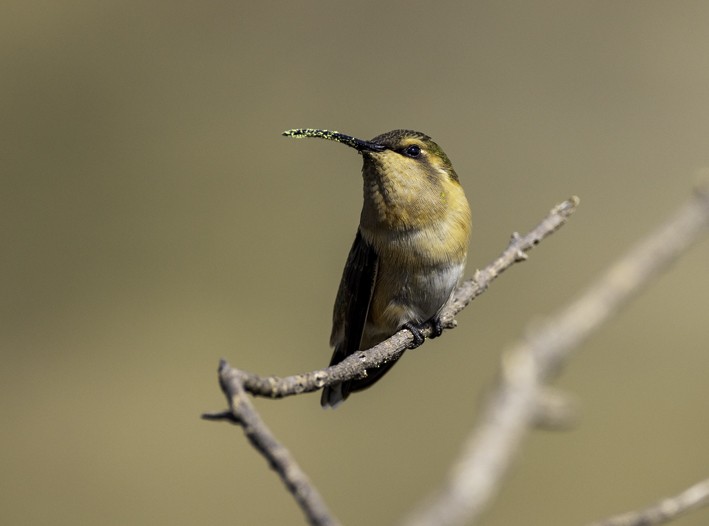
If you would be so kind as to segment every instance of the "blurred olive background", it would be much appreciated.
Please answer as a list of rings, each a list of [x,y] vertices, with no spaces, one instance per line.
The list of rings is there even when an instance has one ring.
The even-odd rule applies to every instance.
[[[255,403],[276,434],[295,455],[345,524],[390,525],[440,483],[474,420],[482,397],[494,380],[500,352],[525,326],[562,306],[622,252],[684,201],[697,177],[709,164],[709,4],[702,2],[125,2],[4,2],[0,19],[1,278],[0,521],[4,524],[302,524],[301,513],[237,427],[200,421],[200,412],[225,408],[215,375],[219,357],[250,371],[282,375],[320,368],[328,363],[331,307],[361,206],[360,158],[351,150],[331,142],[282,138],[282,129],[319,126],[369,138],[396,127],[423,130],[440,143],[454,162],[472,206],[475,224],[467,275],[503,250],[512,231],[529,229],[558,201],[577,193],[583,202],[573,220],[460,315],[458,329],[408,355],[383,382],[332,412],[320,409],[319,394]],[[577,524],[650,503],[709,475],[709,244],[705,240],[582,348],[557,383],[579,400],[579,424],[569,433],[532,433],[485,524]],[[676,522],[685,526],[707,523],[706,510]]]

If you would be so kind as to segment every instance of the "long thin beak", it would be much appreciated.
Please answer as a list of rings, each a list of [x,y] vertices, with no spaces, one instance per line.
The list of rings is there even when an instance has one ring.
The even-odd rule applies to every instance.
[[[283,135],[296,138],[311,137],[321,138],[341,143],[351,147],[359,151],[381,151],[386,148],[382,145],[360,139],[334,131],[314,129],[294,129],[283,132]]]

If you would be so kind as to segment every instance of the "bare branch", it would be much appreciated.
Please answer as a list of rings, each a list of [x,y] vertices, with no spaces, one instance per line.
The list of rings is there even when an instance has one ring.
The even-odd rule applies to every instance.
[[[690,511],[709,505],[709,478],[689,488],[678,495],[665,499],[646,509],[626,513],[594,523],[590,526],[653,526],[666,523]]]
[[[384,342],[366,351],[357,352],[339,364],[325,369],[283,378],[273,377],[262,377],[233,368],[222,359],[219,369],[220,385],[229,403],[229,411],[203,414],[204,419],[215,421],[225,420],[241,426],[250,442],[267,460],[293,495],[311,525],[338,525],[337,521],[330,513],[320,495],[290,454],[275,438],[259,416],[246,393],[274,398],[314,391],[326,385],[363,375],[366,369],[380,365],[398,356],[412,342],[412,334],[407,330],[402,330]],[[555,207],[537,227],[524,236],[515,233],[506,250],[491,264],[459,287],[441,316],[443,326],[449,328],[456,327],[454,317],[476,297],[486,290],[492,281],[513,264],[526,259],[526,253],[546,237],[561,227],[575,210],[579,202],[578,198],[573,197]],[[432,329],[430,325],[421,329],[424,336],[430,336]]]
[[[277,440],[256,411],[243,388],[241,373],[231,368],[222,360],[219,369],[220,385],[229,402],[229,412],[211,413],[201,415],[208,420],[227,420],[242,427],[246,436],[255,449],[265,457],[271,468],[275,470],[304,513],[309,523],[314,526],[336,526],[340,524],[329,511],[322,497],[287,449]]]
[[[243,380],[243,388],[255,396],[278,398],[314,391],[328,385],[350,379],[362,377],[367,369],[377,367],[398,357],[414,340],[409,330],[401,330],[392,337],[368,350],[356,352],[341,362],[328,368],[282,378],[275,376],[265,377],[239,370],[238,374]],[[564,225],[579,204],[578,197],[572,197],[553,208],[537,227],[525,235],[514,234],[508,246],[498,258],[482,270],[477,271],[472,279],[466,281],[457,288],[451,301],[441,314],[441,321],[444,328],[453,328],[456,324],[454,317],[474,299],[485,291],[496,278],[516,262],[524,261],[527,257],[527,253],[546,237]],[[422,335],[429,337],[433,327],[429,324],[422,329]]]
[[[442,490],[411,515],[407,526],[451,525],[468,524],[477,519],[497,492],[501,480],[513,459],[526,432],[533,424],[543,383],[556,373],[570,355],[592,332],[609,319],[637,293],[704,234],[709,224],[709,183],[705,185],[668,220],[624,256],[574,301],[556,315],[528,330],[523,338],[504,353],[499,384],[489,397],[478,424],[466,441],[462,454],[451,471]]]

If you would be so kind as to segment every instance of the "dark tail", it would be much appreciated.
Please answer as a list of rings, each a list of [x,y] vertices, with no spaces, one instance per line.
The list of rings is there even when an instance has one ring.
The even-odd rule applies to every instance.
[[[325,408],[330,407],[334,408],[347,399],[350,393],[360,391],[369,388],[387,373],[401,356],[396,359],[388,362],[379,367],[366,370],[367,376],[361,379],[353,380],[349,380],[341,383],[333,384],[324,388],[321,398],[321,406]],[[330,365],[333,365],[340,362],[342,358],[338,359],[336,351],[333,355],[333,360]]]

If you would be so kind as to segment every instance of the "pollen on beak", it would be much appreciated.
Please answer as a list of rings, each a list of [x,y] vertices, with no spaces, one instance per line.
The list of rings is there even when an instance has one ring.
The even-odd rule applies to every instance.
[[[316,129],[291,129],[283,132],[283,135],[296,138],[313,137],[330,140],[344,144],[361,152],[371,152],[382,151],[386,149],[383,145],[349,136],[336,131],[332,131]]]

